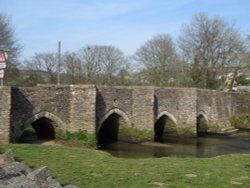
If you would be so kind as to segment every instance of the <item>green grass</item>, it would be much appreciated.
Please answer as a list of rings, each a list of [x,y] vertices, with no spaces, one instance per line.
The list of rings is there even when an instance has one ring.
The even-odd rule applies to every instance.
[[[133,140],[133,139],[138,140],[152,140],[154,137],[154,133],[152,131],[144,130],[140,130],[135,128],[121,127],[119,129],[119,138],[122,139],[126,139],[124,140],[128,139],[129,141],[129,138]]]
[[[43,166],[47,166],[51,171],[53,176],[59,180],[63,184],[71,183],[79,187],[100,187],[104,188],[117,187],[121,188],[124,187],[146,188],[151,187],[172,187],[176,188],[197,187],[209,187],[213,188],[223,187],[227,188],[234,187],[250,187],[250,155],[229,155],[210,158],[178,158],[172,157],[140,159],[129,159],[115,158],[106,153],[100,151],[83,148],[77,148],[61,146],[27,145],[29,144],[10,144],[8,145],[0,145],[0,152],[2,153],[9,148],[13,150],[16,160],[23,161],[31,167],[36,168]]]
[[[96,142],[96,138],[94,134],[89,134],[85,131],[81,130],[76,131],[78,132],[72,132],[74,133],[68,132],[68,131],[64,133],[60,133],[58,137],[58,139],[60,139],[68,141],[72,143],[83,145],[83,146],[95,148],[97,144]]]

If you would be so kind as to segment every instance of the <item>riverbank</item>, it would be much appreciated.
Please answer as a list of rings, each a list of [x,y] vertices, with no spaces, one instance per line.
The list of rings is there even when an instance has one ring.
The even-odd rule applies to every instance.
[[[104,152],[96,150],[84,148],[78,148],[62,146],[53,146],[29,144],[10,144],[6,145],[0,145],[0,152],[2,153],[8,149],[12,149],[17,161],[24,161],[29,167],[36,168],[47,165],[53,176],[58,179],[61,184],[73,184],[79,187],[137,187],[141,187],[145,188],[150,187],[220,187],[250,187],[250,155],[243,154],[241,155],[228,155],[210,158],[185,158],[167,157],[159,158],[137,159],[129,159],[115,158]]]

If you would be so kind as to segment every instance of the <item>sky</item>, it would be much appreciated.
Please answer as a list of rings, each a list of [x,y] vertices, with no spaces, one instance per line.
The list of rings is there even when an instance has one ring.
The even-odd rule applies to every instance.
[[[195,13],[203,12],[211,16],[219,16],[228,22],[233,24],[245,35],[250,33],[250,0],[0,0],[0,12],[9,16],[11,20],[11,25],[14,30],[14,36],[24,48],[19,58],[24,59],[29,58],[36,53],[57,52],[58,41],[61,41],[62,52],[71,51],[76,51],[85,46],[90,45],[111,45],[117,47],[127,55],[132,55],[138,48],[144,44],[154,36],[163,33],[171,35],[176,42],[181,31],[183,24],[188,24]]]

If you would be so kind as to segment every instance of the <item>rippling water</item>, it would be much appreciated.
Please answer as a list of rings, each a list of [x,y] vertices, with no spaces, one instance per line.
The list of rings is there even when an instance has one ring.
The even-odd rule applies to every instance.
[[[161,157],[167,156],[188,157],[188,156],[195,157],[211,157],[221,155],[237,153],[250,153],[250,132],[241,132],[236,133],[232,135],[225,136],[219,135],[207,136],[195,138],[188,138],[184,139],[176,138],[170,138],[162,144],[155,143],[133,144],[122,142],[117,142],[110,145],[103,150],[106,151],[117,157],[130,158],[138,158]]]

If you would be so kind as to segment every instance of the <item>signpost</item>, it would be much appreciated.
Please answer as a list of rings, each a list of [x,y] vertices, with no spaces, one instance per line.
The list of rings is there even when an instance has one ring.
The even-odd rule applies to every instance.
[[[3,82],[5,69],[4,71],[5,67],[6,69],[6,65],[7,57],[8,57],[6,52],[2,51],[0,51],[0,79],[1,83],[0,87],[3,87]]]
[[[3,79],[4,77],[4,69],[0,69],[0,79]]]
[[[6,63],[0,63],[0,69],[5,69],[6,67]]]
[[[3,86],[3,82],[4,74],[4,69],[0,69],[0,75],[1,87]]]
[[[5,63],[6,61],[6,56],[5,58],[6,54],[5,52],[0,52],[0,63]]]

